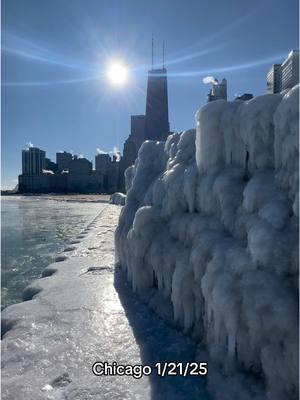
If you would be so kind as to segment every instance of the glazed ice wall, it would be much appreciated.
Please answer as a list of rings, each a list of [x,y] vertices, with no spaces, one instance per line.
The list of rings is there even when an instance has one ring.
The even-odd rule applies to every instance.
[[[126,204],[122,211],[116,233],[116,255],[119,262],[126,269],[134,290],[142,293],[154,287],[173,305],[173,318],[179,326],[207,345],[211,358],[222,366],[225,372],[229,375],[241,370],[249,371],[255,375],[264,377],[269,399],[276,400],[297,398],[298,370],[298,194],[298,86],[285,94],[259,96],[247,102],[216,101],[206,105],[196,115],[197,129],[170,135],[163,149],[163,143],[145,142],[140,150]],[[155,306],[163,307],[163,301]]]

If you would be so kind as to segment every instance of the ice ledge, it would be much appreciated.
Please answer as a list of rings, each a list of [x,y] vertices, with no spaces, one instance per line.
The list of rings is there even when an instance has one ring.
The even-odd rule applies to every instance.
[[[13,326],[15,329],[24,327],[24,320],[26,323],[26,327],[30,329],[36,320],[44,316],[48,318],[60,312],[74,311],[80,309],[97,310],[97,304],[95,294],[99,285],[99,279],[90,279],[90,275],[102,275],[108,272],[107,268],[112,269],[112,265],[109,266],[97,265],[93,259],[80,257],[73,257],[62,262],[57,262],[49,265],[43,272],[49,276],[36,280],[24,289],[23,296],[24,302],[10,306],[3,310],[2,315],[2,323],[4,327],[10,327],[7,332],[2,332],[4,338],[9,338],[11,334],[9,331]]]
[[[114,278],[114,231],[119,214],[120,208],[109,204],[96,218],[56,259],[56,262],[48,266],[43,273],[44,277],[35,281],[24,290],[24,302],[7,307],[2,313],[2,399],[66,399],[64,398],[80,399],[99,394],[99,378],[94,376],[91,369],[93,363],[103,357],[108,361],[122,359],[123,348],[118,347],[111,336],[120,330],[124,332],[124,336],[131,344],[133,352],[131,361],[137,363],[141,362],[137,345],[113,284]],[[126,393],[128,383],[125,378],[118,379],[118,384],[113,384],[114,378],[109,378],[100,386],[105,398],[111,390],[111,386],[118,386],[117,391],[120,396]],[[133,392],[138,393],[143,384],[143,392],[147,394],[147,382],[138,382],[134,385]]]

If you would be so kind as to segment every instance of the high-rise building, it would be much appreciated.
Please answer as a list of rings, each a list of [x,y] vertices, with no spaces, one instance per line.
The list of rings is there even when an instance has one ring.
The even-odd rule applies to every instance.
[[[137,157],[138,152],[141,145],[145,139],[145,115],[131,115],[131,132],[124,144],[123,155],[123,164],[125,169],[134,164]]]
[[[292,50],[282,64],[274,64],[270,69],[267,75],[267,93],[273,94],[274,93],[279,93],[284,90],[290,89],[299,83],[299,50]]]
[[[280,93],[281,89],[282,71],[282,69],[281,64],[273,64],[269,71],[267,75],[267,93],[271,94]]]
[[[282,77],[281,90],[291,89],[294,86],[299,83],[299,50],[292,50],[284,61],[281,66],[282,73]]]
[[[134,142],[131,138],[131,134],[126,140],[124,144],[123,153],[123,160],[124,168],[126,169],[130,166],[134,164],[137,157],[138,151],[137,147]]]
[[[69,173],[71,174],[75,174],[79,175],[81,174],[85,174],[87,175],[91,173],[92,169],[92,162],[91,162],[85,158],[81,157],[74,156],[72,160],[69,165]]]
[[[170,130],[168,112],[168,101],[167,78],[167,71],[165,67],[160,69],[153,69],[148,72],[147,94],[146,105],[145,128],[145,140],[152,140],[165,141]]]
[[[145,115],[132,115],[131,118],[131,132],[130,137],[131,139],[134,143],[138,151],[141,145],[145,139],[144,140],[145,134]]]
[[[121,155],[117,153],[109,161],[107,174],[108,175],[104,176],[104,184],[103,186],[106,193],[113,193],[119,191],[123,191],[124,189],[124,174],[123,157],[119,156]]]
[[[108,173],[110,162],[111,164],[111,158],[109,154],[107,153],[100,153],[95,156],[95,169],[97,172],[102,174],[105,175]]]
[[[40,148],[31,147],[25,150],[22,150],[22,174],[25,175],[38,175],[42,174],[42,171],[45,167],[45,151],[38,149]]]
[[[44,165],[45,170],[50,171],[54,172],[53,173],[57,172],[57,164],[53,162],[52,162],[50,158],[45,158],[45,167]]]
[[[111,161],[112,163],[111,158],[109,154],[107,153],[100,153],[95,156],[95,167],[96,173],[102,176],[103,178],[103,190],[107,192],[109,188],[109,176]]]
[[[220,84],[216,78],[215,81],[212,85],[212,87],[208,95],[207,100],[209,102],[216,100],[222,99],[227,100],[227,81],[224,77],[221,82]]]
[[[60,152],[56,153],[56,163],[58,167],[58,171],[60,172],[64,170],[69,170],[69,167],[73,157],[72,154],[65,151],[64,152]]]

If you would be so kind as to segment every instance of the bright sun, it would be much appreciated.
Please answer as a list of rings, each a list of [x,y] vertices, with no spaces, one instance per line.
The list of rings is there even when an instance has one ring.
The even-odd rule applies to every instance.
[[[111,83],[115,85],[121,86],[125,84],[128,79],[128,71],[127,67],[123,64],[119,62],[115,62],[111,64],[110,64],[108,68],[107,75]]]

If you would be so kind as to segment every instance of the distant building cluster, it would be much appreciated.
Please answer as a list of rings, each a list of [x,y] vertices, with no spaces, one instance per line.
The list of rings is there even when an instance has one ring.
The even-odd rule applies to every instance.
[[[56,155],[56,162],[52,162],[46,155],[45,151],[35,147],[30,147],[22,152],[22,173],[19,177],[19,192],[42,193],[56,192],[61,193],[112,193],[117,190],[122,184],[119,180],[119,172],[120,164],[116,161],[117,157],[115,155],[112,160],[109,154],[100,154],[96,155],[95,160],[96,169],[94,171],[92,162],[83,157],[79,157],[68,152],[58,152]]]
[[[267,93],[273,94],[278,93],[285,90],[290,89],[298,83],[299,83],[299,50],[292,50],[282,64],[273,64],[269,71],[267,75]]]
[[[211,101],[220,100],[227,100],[227,81],[224,77],[221,82],[220,84],[218,80],[219,79],[212,77],[214,76],[208,76],[202,80],[205,83],[209,83],[213,84],[207,96],[207,102],[210,103]],[[241,100],[245,101],[249,100],[253,98],[253,94],[251,93],[245,93],[240,96],[236,96],[235,100]]]
[[[207,102],[209,102],[222,99],[223,100],[227,100],[227,81],[224,77],[221,82],[220,84],[218,80],[218,79],[211,76],[209,77],[204,78],[204,83],[211,83],[212,85],[207,97]],[[245,101],[249,100],[253,98],[253,94],[249,93],[243,93],[245,94],[236,97],[235,100],[240,100]]]
[[[282,92],[282,91],[290,89],[299,83],[299,50],[292,50],[282,64],[273,64],[270,69],[267,75],[267,93],[273,94]],[[204,78],[204,83],[211,83],[212,85],[207,97],[207,102],[223,99],[223,100],[227,100],[227,81],[224,77],[220,83],[217,78],[211,77]],[[247,101],[253,98],[253,94],[249,93],[245,93],[242,95],[236,96],[235,100]]]
[[[168,114],[167,68],[156,69],[152,68],[148,74],[146,109],[145,115],[131,115],[131,132],[124,144],[123,156],[116,154],[112,157],[106,153],[100,153],[95,156],[95,170],[92,162],[83,157],[77,157],[66,151],[56,153],[56,163],[45,157],[47,152],[35,147],[30,147],[22,152],[22,173],[19,177],[18,192],[27,193],[111,193],[124,191],[124,173],[126,168],[134,164],[139,148],[145,140],[153,140],[164,141],[170,133]]]

